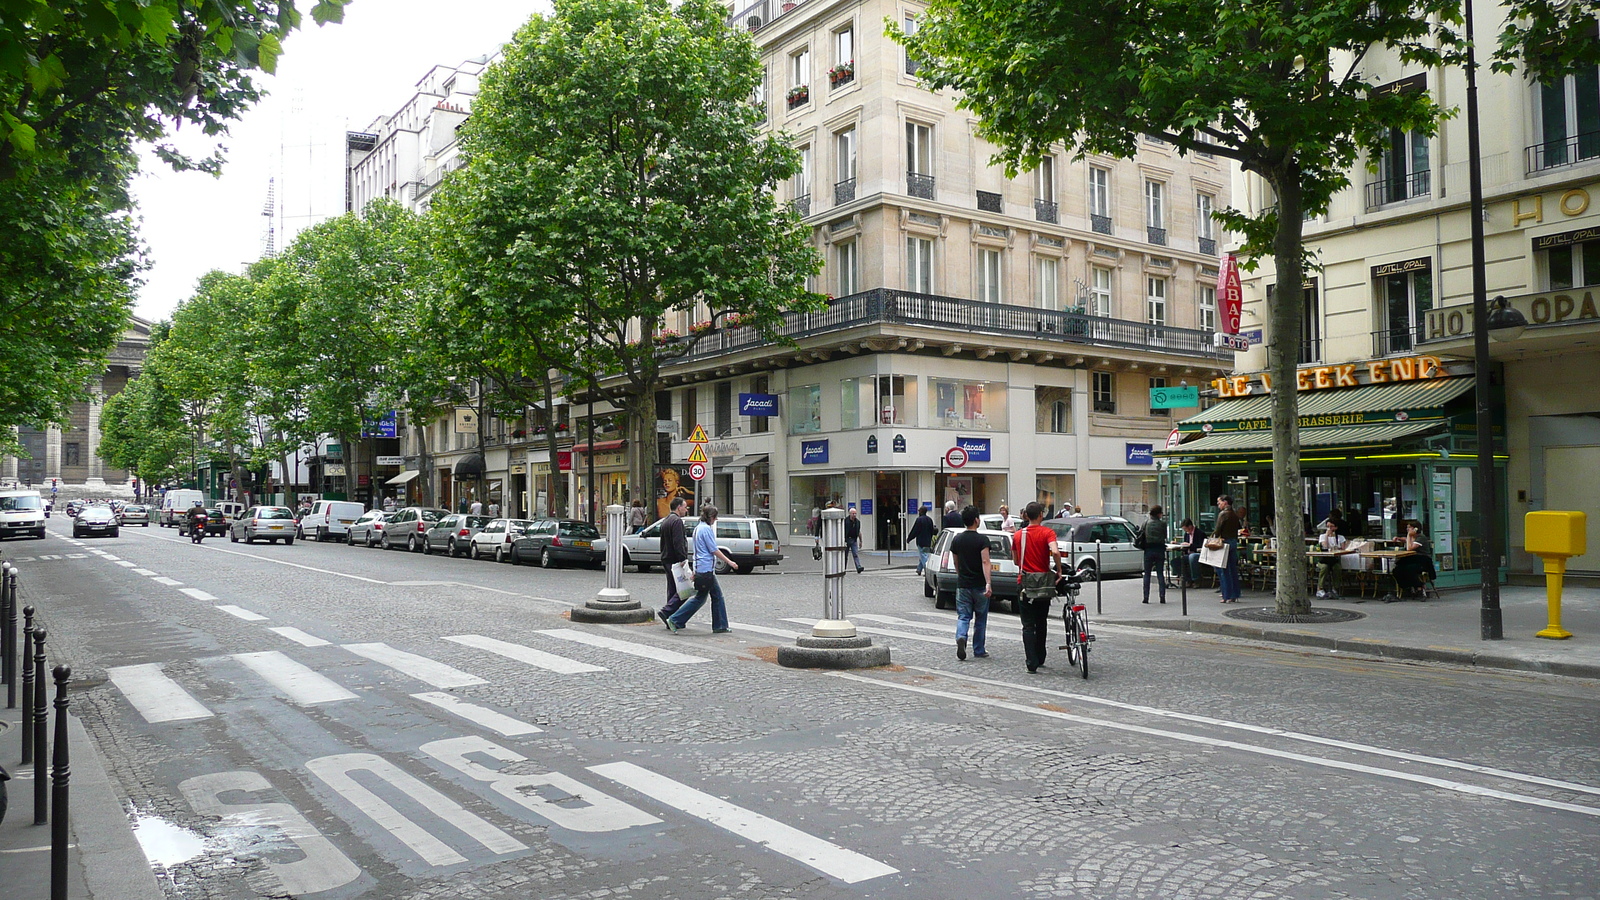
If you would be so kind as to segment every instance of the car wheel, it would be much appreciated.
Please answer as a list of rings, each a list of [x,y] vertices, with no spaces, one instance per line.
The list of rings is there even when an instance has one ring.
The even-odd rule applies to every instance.
[[[142,523],[141,522],[141,527],[148,527],[149,523],[147,520],[146,522]]]
[[[415,535],[410,535],[407,537],[406,548],[407,552],[416,553],[418,548]]]
[[[431,555],[432,550],[431,539],[425,538],[420,542],[422,555]]]
[[[925,579],[924,582],[924,596],[928,598],[933,598],[935,595],[935,589],[933,583]]]
[[[231,543],[232,542],[237,543],[239,539],[236,531],[231,529],[227,532]]]
[[[317,527],[314,537],[315,541],[319,543],[326,541],[328,536],[326,527]]]
[[[284,537],[284,543],[286,547],[293,544],[295,539],[292,537]]]
[[[625,547],[622,552],[622,565],[624,568],[633,564],[633,563],[628,552]],[[641,572],[645,571],[643,567],[641,567],[637,570]]]
[[[1094,561],[1090,559],[1084,559],[1079,562],[1076,572],[1081,581],[1088,582],[1093,582],[1098,580],[1098,573]]]
[[[256,539],[254,534],[247,529],[244,536],[244,542],[247,544],[253,544]]]
[[[114,529],[110,531],[110,537],[118,537],[120,534],[120,529]]]
[[[540,561],[541,568],[551,568],[555,566],[555,561],[548,547],[541,552]]]
[[[493,556],[494,563],[503,563],[507,561],[504,546],[502,545],[496,547]]]
[[[935,597],[935,605],[936,609],[950,609],[955,607],[955,593],[952,591],[936,590]]]

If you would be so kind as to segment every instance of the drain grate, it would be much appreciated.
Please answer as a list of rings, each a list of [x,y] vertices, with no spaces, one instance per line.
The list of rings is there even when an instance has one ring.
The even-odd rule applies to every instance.
[[[1273,607],[1231,609],[1223,614],[1229,618],[1255,622],[1279,624],[1328,624],[1354,621],[1366,618],[1365,614],[1350,610],[1313,608],[1304,614],[1279,615]]]

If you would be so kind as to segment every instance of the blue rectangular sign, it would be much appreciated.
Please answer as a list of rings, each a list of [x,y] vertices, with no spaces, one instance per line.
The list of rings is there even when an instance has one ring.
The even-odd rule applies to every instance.
[[[908,498],[906,502],[907,515],[917,515],[920,510],[918,498],[912,498]]]
[[[991,438],[957,437],[956,444],[966,452],[968,462],[991,462]]]
[[[860,514],[864,516],[872,516],[874,500],[870,498],[865,498],[860,501],[859,506]]]
[[[801,441],[801,457],[800,461],[802,465],[819,464],[825,464],[829,462],[829,439],[818,439]]]
[[[1126,465],[1154,465],[1153,444],[1143,444],[1125,443]]]
[[[740,393],[739,398],[739,414],[744,416],[765,417],[778,416],[778,396],[773,394]]]
[[[364,420],[361,433],[361,437],[375,437],[392,438],[397,437],[397,416],[395,411],[389,410],[381,418],[375,419],[368,418]]]

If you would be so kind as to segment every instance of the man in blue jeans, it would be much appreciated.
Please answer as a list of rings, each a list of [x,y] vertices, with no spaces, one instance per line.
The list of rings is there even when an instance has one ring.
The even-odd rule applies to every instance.
[[[966,530],[953,539],[949,548],[956,562],[958,623],[956,632],[957,658],[963,661],[967,658],[967,640],[970,626],[974,656],[978,658],[986,657],[985,643],[987,618],[992,591],[989,540],[977,531],[981,516],[976,507],[968,505],[961,513],[961,519]]]
[[[861,539],[861,524],[856,506],[850,506],[848,512],[848,516],[844,524],[844,536],[846,545],[853,559],[858,575],[864,571],[859,554],[859,550]]]
[[[739,567],[716,545],[714,524],[718,514],[717,508],[709,503],[701,508],[700,519],[694,533],[693,543],[695,596],[685,602],[666,622],[667,628],[673,633],[679,632],[704,604],[709,594],[712,605],[712,632],[717,634],[730,632],[723,596],[715,572],[715,562],[719,557],[733,571]]]
[[[936,530],[930,514],[933,505],[925,503],[921,508],[921,512],[909,531],[908,540],[915,543],[919,555],[916,575],[923,575],[928,563]]]

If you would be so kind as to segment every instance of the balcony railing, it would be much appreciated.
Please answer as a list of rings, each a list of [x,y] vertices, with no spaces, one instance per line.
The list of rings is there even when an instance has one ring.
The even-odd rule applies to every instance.
[[[824,310],[813,313],[789,313],[777,331],[778,337],[795,340],[878,324],[928,328],[971,334],[1034,339],[1085,347],[1103,346],[1137,350],[1156,348],[1165,353],[1215,360],[1226,358],[1213,345],[1208,332],[1075,313],[888,289],[876,289],[839,298]],[[700,359],[771,345],[755,328],[739,327],[716,330],[701,337],[683,359]]]
[[[1402,176],[1391,176],[1367,184],[1366,208],[1371,209],[1392,203],[1400,202],[1431,193],[1431,170],[1421,170]]]
[[[978,190],[976,194],[976,203],[979,210],[998,214],[1003,212],[1003,201],[1000,193]]]
[[[1164,246],[1167,244],[1167,229],[1153,226],[1147,226],[1147,237],[1148,243],[1155,245]]]
[[[1090,214],[1091,228],[1095,233],[1110,235],[1113,233],[1112,225],[1112,221],[1110,217]]]
[[[910,196],[928,200],[933,200],[935,196],[935,176],[912,172],[907,172],[907,192]]]
[[[1043,199],[1037,199],[1033,202],[1037,221],[1053,224],[1059,224],[1059,208],[1056,202]]]
[[[1566,165],[1580,161],[1600,157],[1600,132],[1591,132],[1563,139],[1549,140],[1526,148],[1527,173],[1531,174],[1542,170]]]
[[[729,16],[727,21],[730,28],[745,28],[752,32],[759,30],[769,24],[777,17],[794,8],[798,4],[784,0],[758,0]]]
[[[809,193],[804,195],[793,198],[790,202],[792,207],[802,219],[810,215],[811,197]]]
[[[1322,340],[1318,338],[1303,339],[1300,348],[1299,363],[1303,365],[1322,362],[1321,349]]]
[[[1198,250],[1202,255],[1213,256],[1217,256],[1217,247],[1216,242],[1213,238],[1200,237],[1198,240]]]
[[[834,187],[834,199],[835,205],[842,205],[854,201],[856,194],[856,178],[852,178],[836,183]]]
[[[1422,325],[1410,326],[1400,323],[1389,328],[1372,332],[1374,357],[1383,357],[1411,352],[1424,337]]]

